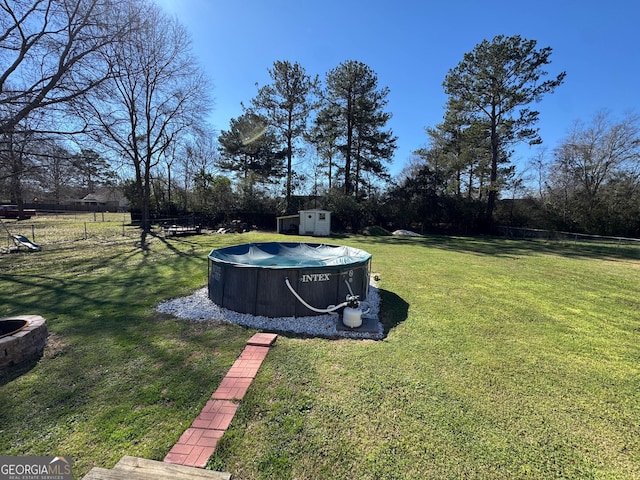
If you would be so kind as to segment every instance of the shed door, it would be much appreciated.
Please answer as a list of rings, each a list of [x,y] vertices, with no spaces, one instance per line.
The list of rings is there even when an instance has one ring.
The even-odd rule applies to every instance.
[[[304,215],[305,217],[304,221],[305,227],[305,234],[314,234],[315,232],[316,217],[315,214],[306,212]]]

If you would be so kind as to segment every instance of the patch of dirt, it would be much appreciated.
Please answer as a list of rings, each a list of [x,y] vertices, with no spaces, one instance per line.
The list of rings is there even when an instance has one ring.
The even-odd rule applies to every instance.
[[[68,343],[65,338],[57,334],[53,333],[49,333],[47,338],[47,342],[43,353],[43,357],[48,358],[55,358],[65,353],[68,347]]]

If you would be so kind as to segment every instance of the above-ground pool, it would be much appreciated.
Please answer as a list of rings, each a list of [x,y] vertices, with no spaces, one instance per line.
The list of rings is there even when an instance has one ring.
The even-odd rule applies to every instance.
[[[292,290],[308,305],[318,309],[323,309],[343,303],[349,295],[355,295],[364,301],[368,295],[371,254],[353,247],[323,244],[270,242],[237,245],[213,250],[209,255],[208,295],[211,300],[219,306],[238,312],[269,317],[295,317],[317,315],[316,311],[309,309],[295,295]]]

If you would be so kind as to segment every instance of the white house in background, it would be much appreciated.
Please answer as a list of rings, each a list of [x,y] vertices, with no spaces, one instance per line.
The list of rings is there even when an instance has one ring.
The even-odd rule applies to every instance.
[[[300,235],[329,236],[331,232],[331,211],[312,209],[314,210],[301,210],[298,215],[292,215],[277,217],[277,233],[297,233]]]
[[[88,194],[81,199],[75,201],[74,203],[81,205],[90,206],[92,205],[105,207],[115,212],[125,211],[129,208],[129,203],[124,196],[119,188],[115,187],[102,187],[93,192]]]

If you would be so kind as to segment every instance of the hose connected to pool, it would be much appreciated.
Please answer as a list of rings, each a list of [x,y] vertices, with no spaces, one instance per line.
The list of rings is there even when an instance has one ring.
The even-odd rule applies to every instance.
[[[297,293],[289,281],[288,277],[285,277],[285,283],[293,295],[307,308],[317,313],[332,313],[344,307],[345,307],[360,311],[360,315],[368,313],[370,309],[370,307],[363,311],[360,309],[360,305],[366,302],[360,302],[358,296],[353,294],[351,287],[345,279],[345,282],[351,294],[346,296],[346,301],[338,305],[331,305],[324,309],[317,308],[310,305]]]
[[[298,294],[292,286],[287,276],[285,279],[285,283],[291,292],[304,306],[313,311],[317,313],[330,313],[334,312],[339,309],[347,306],[351,303],[358,302],[357,296],[348,296],[346,301],[338,305],[331,305],[324,309],[317,308],[310,305]]]

